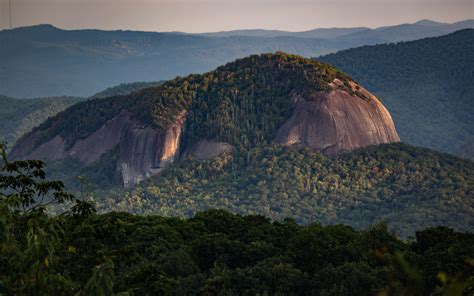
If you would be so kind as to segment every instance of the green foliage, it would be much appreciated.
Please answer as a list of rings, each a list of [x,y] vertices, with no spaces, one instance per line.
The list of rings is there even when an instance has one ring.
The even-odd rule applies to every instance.
[[[385,44],[369,46],[346,50],[318,58],[322,61],[327,62],[346,72],[381,99],[392,115],[398,132],[403,141],[418,146],[422,146],[468,157],[474,157],[472,146],[474,142],[474,106],[472,102],[474,97],[474,86],[471,82],[474,78],[472,67],[474,63],[474,30],[467,29],[445,36],[395,44]]]
[[[71,211],[62,212],[62,217],[51,218],[46,214],[49,206],[56,204],[62,204],[75,199],[72,195],[63,191],[64,187],[61,181],[45,181],[44,162],[34,160],[8,161],[4,145],[0,143],[0,278],[0,295],[72,295],[74,290],[80,288],[73,282],[68,274],[63,272],[59,265],[59,252],[65,235],[63,227],[67,216],[74,221],[80,221],[95,212],[92,204],[86,201],[77,200]],[[111,291],[111,280],[104,290]]]
[[[116,147],[103,154],[97,161],[87,166],[85,166],[78,160],[71,157],[57,161],[50,161],[47,168],[45,170],[50,177],[54,179],[62,180],[68,189],[79,192],[81,182],[77,179],[81,177],[87,182],[87,191],[91,193],[98,189],[104,190],[107,189],[121,187],[123,183],[121,174],[119,170],[117,170],[118,154],[118,147]]]
[[[261,144],[269,143],[274,136],[278,127],[290,116],[293,108],[289,99],[291,92],[297,92],[310,99],[314,92],[328,90],[328,85],[335,77],[347,83],[351,79],[341,72],[328,65],[298,56],[280,53],[255,55],[222,66],[213,71],[200,75],[193,75],[168,81],[157,87],[150,87],[126,96],[117,96],[104,99],[97,99],[79,103],[46,122],[34,130],[40,135],[37,140],[38,145],[58,135],[65,139],[67,149],[77,140],[88,136],[106,122],[125,110],[136,120],[143,125],[151,125],[158,128],[166,128],[175,122],[177,118],[187,112],[185,135],[186,144],[191,144],[198,139],[206,138],[226,141],[241,149]]]
[[[419,235],[440,235],[430,248],[439,250],[434,257],[423,251],[418,242],[405,242],[400,240],[380,224],[361,232],[342,225],[324,227],[318,224],[301,226],[288,219],[282,222],[273,222],[261,216],[241,216],[218,210],[210,210],[185,220],[151,215],[141,216],[123,213],[112,213],[90,216],[79,223],[71,221],[67,225],[61,263],[78,286],[99,288],[102,277],[112,277],[114,292],[121,291],[136,295],[156,294],[163,295],[361,295],[373,295],[379,293],[394,295],[401,291],[410,292],[414,295],[426,295],[449,288],[449,284],[439,280],[434,270],[451,278],[456,274],[465,292],[471,289],[468,279],[474,275],[474,267],[463,260],[471,257],[473,234],[453,232],[453,239],[447,239],[442,228],[434,228],[420,231]],[[99,277],[94,274],[99,270],[109,268],[112,264],[115,270]],[[93,268],[102,256],[112,259],[99,267]],[[465,251],[453,246],[463,246],[469,250]],[[450,260],[464,263],[451,265]]]
[[[165,81],[159,81],[155,82],[140,82],[126,83],[122,83],[116,86],[110,87],[104,90],[93,95],[88,99],[105,98],[115,96],[123,95],[127,95],[140,90],[151,87],[155,87],[160,85]]]
[[[7,143],[10,147],[23,135],[42,123],[48,118],[51,117],[64,110],[68,107],[82,100],[82,98],[66,97],[37,98],[33,99],[16,99],[0,96],[0,104],[3,108],[0,108],[0,143]]]
[[[289,97],[292,92],[300,93],[310,100],[315,92],[329,90],[328,83],[337,78],[346,82],[351,79],[347,76],[328,65],[312,61],[295,55],[291,55],[280,52],[276,54],[266,54],[245,58],[223,66],[201,77],[199,88],[188,114],[185,139],[191,144],[198,139],[215,139],[233,144],[237,149],[253,147],[270,143],[274,137],[278,128],[291,116],[293,107],[290,102]]]
[[[445,227],[433,228],[417,232],[415,242],[402,242],[381,223],[361,231],[342,225],[323,226],[315,223],[302,227],[289,218],[277,223],[262,216],[251,215],[241,216],[218,210],[202,212],[189,219],[167,218],[152,215],[140,216],[124,213],[112,213],[96,215],[90,203],[79,201],[69,210],[58,216],[50,217],[45,214],[47,209],[42,197],[49,196],[47,203],[56,202],[63,203],[74,198],[63,191],[61,182],[44,181],[43,162],[30,160],[10,162],[6,159],[4,146],[0,146],[2,157],[0,179],[0,293],[8,295],[269,295],[372,295],[378,293],[382,295],[415,295],[438,294],[459,295],[473,291],[474,264],[474,235],[470,233],[459,233]]]
[[[208,161],[202,162],[191,160],[173,164],[159,175],[129,191],[99,191],[95,192],[98,209],[102,211],[115,210],[149,214],[154,213],[169,216],[192,216],[200,211],[212,208],[220,208],[243,214],[259,214],[278,220],[291,217],[302,223],[317,221],[325,224],[342,223],[361,229],[383,219],[403,237],[414,235],[415,231],[422,228],[441,224],[460,230],[469,230],[474,228],[474,213],[471,205],[473,201],[474,164],[469,161],[400,143],[366,148],[348,154],[331,157],[306,149],[273,146],[251,149],[246,153],[225,154]]]

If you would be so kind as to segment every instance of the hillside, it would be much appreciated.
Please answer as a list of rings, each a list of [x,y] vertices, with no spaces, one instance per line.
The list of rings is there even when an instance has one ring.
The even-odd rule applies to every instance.
[[[358,46],[443,35],[460,29],[473,27],[473,20],[450,24],[421,22],[374,29],[359,28],[333,29],[317,29],[306,32],[286,32],[264,31],[223,34],[197,35],[193,34],[122,31],[82,30],[62,30],[49,25],[41,25],[0,31],[0,56],[4,57],[0,61],[0,94],[13,97],[36,97],[69,95],[88,97],[105,88],[125,82],[167,80],[179,75],[187,75],[193,73],[203,73],[227,62],[253,54],[278,51],[283,51],[308,57],[320,55]]]
[[[24,134],[30,131],[35,127],[39,125],[49,117],[53,116],[70,106],[84,99],[81,98],[69,97],[55,97],[47,98],[25,99],[16,99],[3,96],[0,96],[0,119],[0,143],[6,143],[11,146]]]
[[[88,99],[104,98],[121,95],[127,95],[132,93],[146,88],[153,87],[161,85],[165,81],[158,81],[156,82],[138,82],[126,83],[122,83],[116,86],[108,87],[108,88],[93,95]]]
[[[126,192],[113,190],[103,191],[104,183],[94,186],[95,180],[102,181],[91,171],[88,190],[94,198],[100,211],[116,210],[142,214],[158,214],[168,216],[191,216],[203,210],[219,208],[242,214],[258,214],[278,220],[290,217],[301,223],[315,222],[326,224],[342,223],[358,228],[364,228],[379,221],[383,220],[402,237],[413,235],[417,230],[432,226],[443,225],[462,231],[472,230],[474,226],[474,163],[451,156],[402,144],[392,144],[368,148],[339,156],[328,157],[307,149],[286,148],[279,146],[251,149],[248,154],[233,157],[228,154],[206,161],[188,161],[172,165],[159,176],[140,184],[133,190]],[[60,174],[52,174],[56,178],[65,176]],[[68,184],[79,183],[70,179]]]
[[[377,99],[361,86],[353,82],[350,77],[330,66],[302,57],[281,53],[254,55],[225,65],[202,75],[192,75],[166,82],[162,86],[148,88],[125,96],[118,96],[81,102],[52,118],[19,140],[12,151],[13,158],[35,158],[50,161],[73,159],[85,166],[94,166],[101,163],[119,172],[126,187],[135,185],[144,179],[159,172],[171,163],[183,158],[194,157],[200,159],[207,159],[227,151],[244,154],[248,149],[275,143],[287,146],[298,145],[328,154],[336,154],[367,146],[400,141],[389,113]]]
[[[343,70],[379,97],[391,112],[396,126],[402,140],[408,143],[473,158],[472,150],[468,149],[474,142],[474,103],[474,86],[471,82],[474,78],[473,66],[474,62],[474,30],[464,30],[445,36],[401,43],[361,47],[347,50],[317,58]]]
[[[6,143],[10,148],[15,144],[16,140],[42,123],[48,118],[53,116],[78,102],[94,98],[102,98],[117,95],[125,95],[144,88],[161,84],[163,82],[137,82],[135,83],[123,84],[113,87],[111,87],[88,98],[76,97],[55,97],[27,99],[19,99],[0,96],[0,105],[2,108],[0,111],[0,143]]]

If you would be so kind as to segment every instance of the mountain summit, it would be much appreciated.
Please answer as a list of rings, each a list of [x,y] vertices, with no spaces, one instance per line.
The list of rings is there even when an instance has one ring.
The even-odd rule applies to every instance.
[[[326,154],[336,154],[368,146],[399,141],[391,116],[379,100],[348,76],[329,65],[294,55],[279,53],[255,55],[224,65],[211,72],[174,79],[159,86],[136,92],[128,96],[119,96],[82,102],[51,118],[18,141],[12,151],[12,156],[16,158],[39,158],[47,161],[73,159],[78,161],[84,166],[112,166],[121,176],[124,186],[131,186],[152,175],[157,173],[169,164],[181,158],[207,159],[225,152],[240,153],[251,148],[275,143],[283,145],[298,145],[320,151]]]

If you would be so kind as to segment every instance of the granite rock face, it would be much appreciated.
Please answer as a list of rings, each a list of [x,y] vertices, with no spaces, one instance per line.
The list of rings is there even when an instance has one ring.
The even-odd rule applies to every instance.
[[[118,146],[118,155],[117,169],[121,172],[124,187],[129,187],[137,184],[144,179],[156,173],[177,159],[179,150],[179,143],[185,118],[184,113],[180,115],[172,125],[166,129],[154,129],[150,127],[143,127],[130,117],[129,112],[123,111],[85,138],[75,142],[70,149],[65,149],[65,142],[59,135],[33,149],[31,148],[40,134],[36,133],[29,134],[19,140],[10,154],[13,159],[39,159],[45,161],[61,160],[69,157],[77,159],[85,165],[89,165],[99,160],[102,155]]]
[[[399,142],[400,139],[395,129],[393,121],[389,113],[379,100],[363,88],[352,82],[350,84],[353,91],[352,93],[340,88],[341,82],[336,80],[331,84],[332,90],[328,92],[320,92],[310,98],[305,98],[297,93],[293,93],[290,98],[294,108],[291,118],[280,127],[276,134],[275,141],[280,144],[287,145],[300,145],[329,154],[335,154],[377,144]]]
[[[232,145],[224,142],[219,142],[207,140],[199,140],[191,149],[187,149],[184,154],[184,158],[194,158],[200,160],[207,160],[219,155],[223,153],[230,152],[232,151]]]

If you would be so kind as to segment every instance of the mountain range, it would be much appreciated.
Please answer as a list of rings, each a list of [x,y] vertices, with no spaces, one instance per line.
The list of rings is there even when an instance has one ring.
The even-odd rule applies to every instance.
[[[408,24],[372,29],[363,28],[335,29],[318,29],[306,32],[244,31],[237,31],[203,34],[165,33],[126,31],[77,30],[64,30],[48,25],[41,25],[0,31],[0,94],[12,97],[82,96],[87,97],[105,88],[125,82],[166,80],[176,76],[205,72],[232,60],[253,54],[267,52],[284,51],[309,57],[322,55],[353,47],[381,43],[403,41],[432,36],[438,36],[464,28],[473,27],[473,19],[451,24],[438,23],[425,20],[412,24]]]
[[[453,24],[437,22],[429,20],[421,20],[412,24],[403,24],[391,26],[385,26],[373,29],[366,27],[340,28],[320,28],[306,31],[294,32],[287,31],[255,29],[247,30],[237,30],[196,34],[199,35],[213,37],[228,37],[237,36],[260,37],[289,37],[308,38],[331,39],[336,39],[343,38],[354,41],[358,39],[364,39],[373,41],[379,43],[385,43],[414,40],[429,37],[444,35],[459,30],[472,27],[474,23],[474,20],[468,20],[452,23]]]

